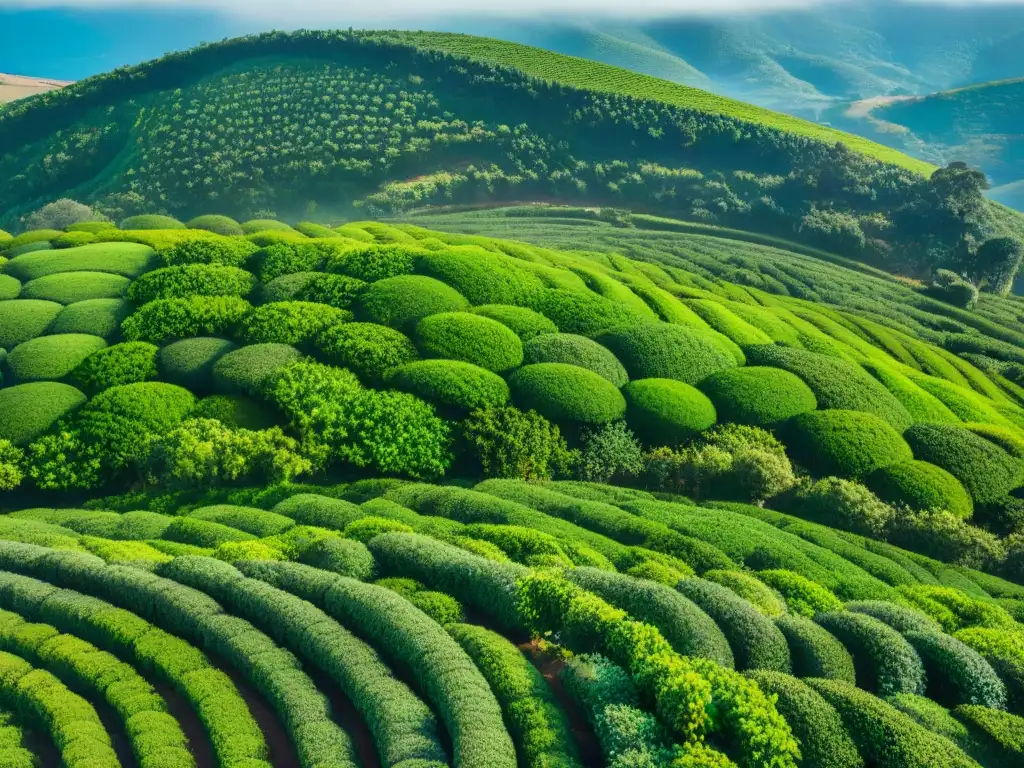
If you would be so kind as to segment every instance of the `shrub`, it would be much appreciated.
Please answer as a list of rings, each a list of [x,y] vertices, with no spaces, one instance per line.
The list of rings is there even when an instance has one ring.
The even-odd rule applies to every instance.
[[[879,499],[865,487],[852,481],[832,477],[823,479],[803,488],[797,493],[795,510],[798,515],[824,525],[872,537],[881,537],[896,516],[896,511]]]
[[[788,644],[793,665],[793,672],[797,677],[804,678],[812,677],[841,680],[853,684],[855,680],[855,668],[853,658],[842,643],[826,630],[804,616],[785,614],[775,618],[775,623],[786,639]]]
[[[628,430],[624,422],[615,422],[599,428],[585,430],[582,436],[582,445],[576,465],[576,474],[579,479],[592,482],[607,483],[615,479],[626,481],[637,478],[644,470],[643,449],[631,431]]]
[[[460,312],[469,308],[469,304],[465,298],[452,288],[432,278],[415,275],[400,275],[375,282],[366,289],[360,298],[360,314],[368,321],[402,330],[411,330],[423,317],[444,312]]]
[[[7,301],[17,299],[21,293],[22,287],[20,281],[8,275],[0,274],[0,301],[6,302]],[[0,259],[0,268],[2,268],[4,261]]]
[[[814,394],[820,409],[861,411],[879,416],[889,422],[899,433],[912,424],[912,419],[904,406],[882,385],[857,364],[805,350],[770,345],[756,345],[745,348],[749,364],[779,368],[789,371],[802,378]]]
[[[4,439],[0,441],[0,491],[10,491],[16,489],[21,483],[24,478],[23,466],[24,458],[24,453],[9,440]]]
[[[998,446],[962,427],[944,425],[918,424],[907,430],[905,436],[917,459],[935,464],[953,475],[964,487],[976,503],[983,504],[998,500],[1018,485],[1020,474],[1020,462]]]
[[[877,363],[865,363],[864,367],[901,402],[910,414],[915,423],[936,423],[959,424],[960,420],[942,401],[916,384],[911,378],[888,366]]]
[[[314,273],[297,273],[307,276],[295,292],[294,296],[288,297],[302,301],[323,304],[339,309],[348,309],[355,303],[365,288],[367,284],[362,281],[342,275]]]
[[[351,313],[320,304],[296,301],[267,304],[253,308],[240,320],[236,333],[238,338],[246,344],[281,344],[302,345],[316,338],[327,329],[351,319]]]
[[[186,223],[187,228],[203,230],[226,236],[240,236],[244,234],[243,230],[240,224],[232,218],[221,215],[203,215],[192,219]]]
[[[545,480],[563,472],[571,460],[569,450],[557,427],[535,411],[524,412],[511,407],[474,410],[462,424],[463,439],[485,477],[512,478],[527,480]]]
[[[1002,570],[1005,575],[1017,583],[1024,583],[1024,534],[1020,533],[1016,533],[1008,537],[1005,542],[1005,562],[1003,563]]]
[[[92,234],[97,234],[104,231],[118,228],[113,222],[106,220],[94,220],[92,221],[82,221],[70,225],[65,228],[67,232],[84,232]]]
[[[994,424],[968,423],[963,425],[972,432],[996,444],[1008,453],[1019,459],[1024,459],[1024,439],[1019,430]]]
[[[523,305],[545,288],[544,280],[521,261],[474,246],[425,251],[416,261],[415,268],[417,272],[437,279],[453,287],[465,296],[473,305],[500,304]]]
[[[257,247],[248,241],[240,238],[227,238],[196,237],[181,240],[162,250],[164,261],[170,266],[193,265],[220,265],[230,267],[240,267],[257,251]]]
[[[598,335],[596,340],[612,351],[625,367],[631,379],[663,378],[674,379],[693,385],[715,373],[736,366],[736,360],[710,333],[667,323],[647,322],[613,328]]]
[[[435,314],[420,320],[415,329],[415,340],[424,356],[468,362],[487,370],[501,373],[517,367],[523,362],[523,347],[518,337],[509,329],[498,322],[485,317],[465,312],[452,312]]]
[[[276,426],[276,415],[260,401],[240,395],[212,395],[201,399],[193,414],[194,418],[212,419],[221,422],[224,426],[235,429],[264,430]]]
[[[783,493],[793,487],[797,481],[788,458],[777,454],[755,449],[741,451],[733,456],[732,467],[726,478],[734,482],[737,493],[726,493],[731,496],[735,495],[747,500],[759,503]]]
[[[641,322],[648,319],[648,315],[642,315],[621,303],[609,299],[592,292],[578,289],[550,288],[542,291],[531,299],[529,307],[552,320],[560,332],[592,336],[608,329],[625,324]]]
[[[347,250],[328,262],[328,271],[346,275],[367,282],[374,282],[406,275],[413,272],[416,259],[420,255],[420,251],[396,244],[386,245],[374,244]]]
[[[943,706],[927,698],[910,694],[901,694],[887,698],[887,702],[910,717],[927,730],[950,740],[982,765],[993,764],[994,758],[989,749]]]
[[[424,360],[406,364],[391,371],[387,377],[388,385],[403,391],[408,392],[439,406],[461,412],[467,412],[478,409],[502,407],[508,401],[509,389],[504,380],[496,374],[469,363],[452,360]]]
[[[753,671],[746,673],[767,694],[777,697],[776,707],[789,724],[801,747],[801,765],[823,768],[862,768],[864,763],[854,743],[850,737],[837,711],[813,688],[791,676],[778,672]]]
[[[932,284],[922,291],[927,295],[939,300],[964,309],[973,309],[978,301],[979,290],[976,286],[950,270],[940,269],[935,272]]]
[[[2,251],[5,263],[21,255],[43,251],[49,251],[54,250],[50,242],[43,240],[43,241],[24,243],[26,244],[7,248]]]
[[[790,436],[789,447],[796,460],[818,475],[837,475],[854,478],[865,477],[877,469],[914,459],[910,447],[888,423],[878,416],[858,411],[824,410],[805,413],[794,418],[786,428]]]
[[[958,706],[954,711],[954,716],[969,727],[967,728],[987,741],[999,756],[994,764],[1010,766],[1018,768],[1024,764],[1024,718],[1005,712],[1001,712],[979,705]]]
[[[77,232],[68,232],[61,235],[51,241],[51,246],[55,249],[64,249],[77,247],[94,243],[99,240],[95,234],[79,231]]]
[[[654,378],[630,381],[623,389],[627,407],[626,416],[628,424],[647,445],[678,445],[713,426],[717,419],[716,411],[710,400],[698,390],[686,383],[671,379]]]
[[[188,264],[180,266],[171,266],[149,272],[136,279],[128,291],[128,298],[141,304],[159,299],[188,298],[194,296],[235,296],[244,298],[250,294],[256,285],[256,280],[251,274],[237,267],[214,264]]]
[[[845,603],[847,610],[865,614],[878,619],[902,634],[910,632],[934,632],[941,631],[941,625],[926,614],[910,607],[893,602],[879,601],[857,601]]]
[[[247,301],[237,297],[192,297],[177,299],[162,299],[148,303],[122,323],[122,331],[126,339],[132,341],[148,341],[160,346],[176,340],[200,336],[228,336],[252,308]]]
[[[815,621],[839,639],[850,652],[854,660],[858,685],[881,696],[908,693],[923,695],[925,691],[925,672],[920,658],[912,646],[897,632],[882,622],[865,614],[848,612],[817,613]]]
[[[595,372],[620,388],[628,382],[628,374],[623,366],[607,348],[588,338],[571,334],[549,333],[536,336],[523,346],[525,364],[548,363],[565,363],[579,366]]]
[[[789,672],[791,665],[788,645],[785,638],[771,620],[762,614],[750,603],[722,585],[700,579],[693,578],[681,580],[675,589],[691,600],[715,621],[727,638],[739,670],[760,669]]]
[[[128,217],[120,222],[119,228],[123,230],[153,230],[184,229],[185,225],[172,217],[168,216],[149,214]]]
[[[838,712],[847,731],[867,764],[881,768],[931,768],[938,765],[954,768],[976,768],[977,764],[948,740],[930,732],[891,705],[845,682],[834,680],[811,679],[803,681],[826,699]]]
[[[217,359],[212,368],[213,386],[221,394],[259,394],[263,391],[264,385],[289,364],[302,359],[301,353],[293,347],[285,344],[270,343],[247,346],[227,353]]]
[[[557,333],[558,329],[554,323],[543,315],[525,307],[497,304],[489,304],[472,308],[470,312],[498,321],[516,333],[524,344],[537,336]]]
[[[955,477],[938,466],[922,461],[909,461],[878,469],[867,478],[867,486],[883,500],[893,504],[904,504],[916,510],[945,509],[965,519],[972,517],[974,507],[970,496]]]
[[[136,243],[98,243],[79,247],[54,251],[43,251],[26,254],[12,259],[5,266],[5,272],[25,282],[53,274],[85,271],[115,274],[130,278],[135,278],[148,271],[160,266],[160,259],[150,247]]]
[[[56,302],[23,299],[0,302],[0,348],[11,349],[20,344],[42,335],[64,307]]]
[[[30,230],[39,230],[43,229],[62,230],[72,225],[82,222],[92,221],[97,218],[96,212],[89,206],[68,198],[61,198],[44,206],[26,217],[24,221],[26,228]]]
[[[55,381],[65,378],[93,353],[106,347],[106,341],[95,336],[80,334],[62,334],[40,337],[20,344],[9,353],[5,361],[5,369],[14,382]]]
[[[752,366],[732,369],[716,373],[702,381],[700,388],[710,399],[723,421],[759,426],[773,426],[795,416],[814,410],[817,406],[817,401],[812,391],[800,378],[786,370],[766,367]]]
[[[417,359],[416,348],[407,336],[392,328],[372,323],[343,323],[324,329],[315,344],[327,361],[342,368],[347,368],[357,374],[361,380],[369,384],[381,384],[389,372]]]
[[[99,272],[62,272],[33,280],[25,284],[20,293],[21,298],[54,301],[66,305],[89,299],[109,299],[120,298],[124,295],[130,284],[128,278],[118,275]]]
[[[209,391],[213,385],[213,367],[220,358],[237,349],[236,345],[224,339],[200,337],[185,339],[170,344],[159,350],[158,361],[161,377],[170,382],[197,392]],[[131,342],[139,344],[143,342]]]
[[[843,603],[828,589],[795,572],[783,569],[762,570],[756,575],[760,580],[780,593],[784,599],[790,611],[796,614],[808,617],[813,617],[820,612],[838,611],[843,609]]]
[[[22,233],[7,241],[6,240],[5,249],[14,249],[24,245],[33,244],[39,242],[48,242],[63,233],[58,229],[31,229]]]
[[[86,402],[86,397],[77,389],[69,385],[52,382],[37,382],[0,389],[0,439],[8,440],[17,446],[25,445],[44,433],[59,421],[73,412]]]
[[[597,374],[579,367],[560,363],[541,363],[520,368],[511,375],[509,381],[516,404],[525,410],[535,410],[555,423],[566,424],[604,424],[620,418],[625,414],[626,404],[622,394],[609,382]]]
[[[703,578],[726,587],[750,603],[760,612],[765,615],[773,618],[786,613],[786,605],[776,592],[755,577],[741,571],[713,569],[704,573]]]
[[[980,654],[953,637],[936,631],[916,631],[905,633],[904,637],[914,648],[923,662],[927,678],[929,698],[951,707],[960,704],[978,704],[997,709],[1005,709],[1007,694],[1006,688],[994,670]]]
[[[294,232],[293,228],[289,224],[272,219],[258,219],[260,218],[247,221],[241,224],[242,231],[246,234],[253,234],[263,232],[275,231]]]
[[[322,269],[330,251],[313,242],[292,241],[267,244],[254,254],[251,261],[262,283],[269,283],[282,277],[298,273],[318,272]]]
[[[71,333],[86,334],[109,339],[119,336],[119,330],[124,320],[131,314],[132,308],[128,302],[120,299],[92,299],[74,303],[66,307],[53,322],[48,329],[48,333],[61,334]]]

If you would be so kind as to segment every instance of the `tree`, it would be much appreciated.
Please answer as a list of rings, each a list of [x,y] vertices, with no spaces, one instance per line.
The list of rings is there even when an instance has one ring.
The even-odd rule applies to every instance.
[[[88,206],[68,198],[63,198],[48,204],[26,217],[24,222],[27,229],[45,229],[62,230],[73,224],[95,220],[99,218],[94,210]]]
[[[999,237],[986,240],[978,250],[972,264],[973,269],[968,273],[972,280],[979,286],[983,280],[987,281],[989,291],[1001,295],[1007,295],[1024,258],[1024,245],[1019,240],[1009,237]]]

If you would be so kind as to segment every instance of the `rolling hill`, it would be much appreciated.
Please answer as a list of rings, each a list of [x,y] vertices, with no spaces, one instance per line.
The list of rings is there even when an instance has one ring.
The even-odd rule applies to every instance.
[[[327,225],[204,215],[187,223],[154,214],[0,238],[0,587],[0,762],[13,768],[290,768],[568,768],[652,766],[724,768],[1002,768],[1024,757],[1016,737],[1024,726],[1024,546],[1019,494],[1024,478],[1024,341],[1020,299],[982,296],[975,310],[962,310],[888,274],[708,226],[634,214],[628,228],[590,208],[530,206]]]

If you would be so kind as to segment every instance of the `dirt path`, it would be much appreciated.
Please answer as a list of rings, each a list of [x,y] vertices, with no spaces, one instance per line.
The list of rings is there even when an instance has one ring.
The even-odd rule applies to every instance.
[[[177,720],[188,741],[188,747],[196,763],[197,768],[218,768],[218,764],[210,741],[199,717],[185,698],[172,687],[162,682],[150,681],[157,693],[164,698],[168,708],[168,712]]]
[[[208,654],[211,662],[231,678],[250,711],[257,724],[263,733],[270,752],[270,761],[277,768],[301,768],[297,754],[288,734],[278,716],[259,692],[252,688],[239,672],[219,659]]]
[[[93,705],[102,724],[110,737],[114,751],[117,756],[122,768],[138,768],[138,763],[124,728],[124,724],[117,712],[104,700],[89,698],[89,702]]]

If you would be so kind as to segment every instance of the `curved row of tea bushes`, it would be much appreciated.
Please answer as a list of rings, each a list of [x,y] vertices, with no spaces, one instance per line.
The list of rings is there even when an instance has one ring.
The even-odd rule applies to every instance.
[[[19,724],[15,716],[11,712],[0,711],[0,764],[12,768],[36,768],[37,762],[35,754],[25,746],[27,733]]]

